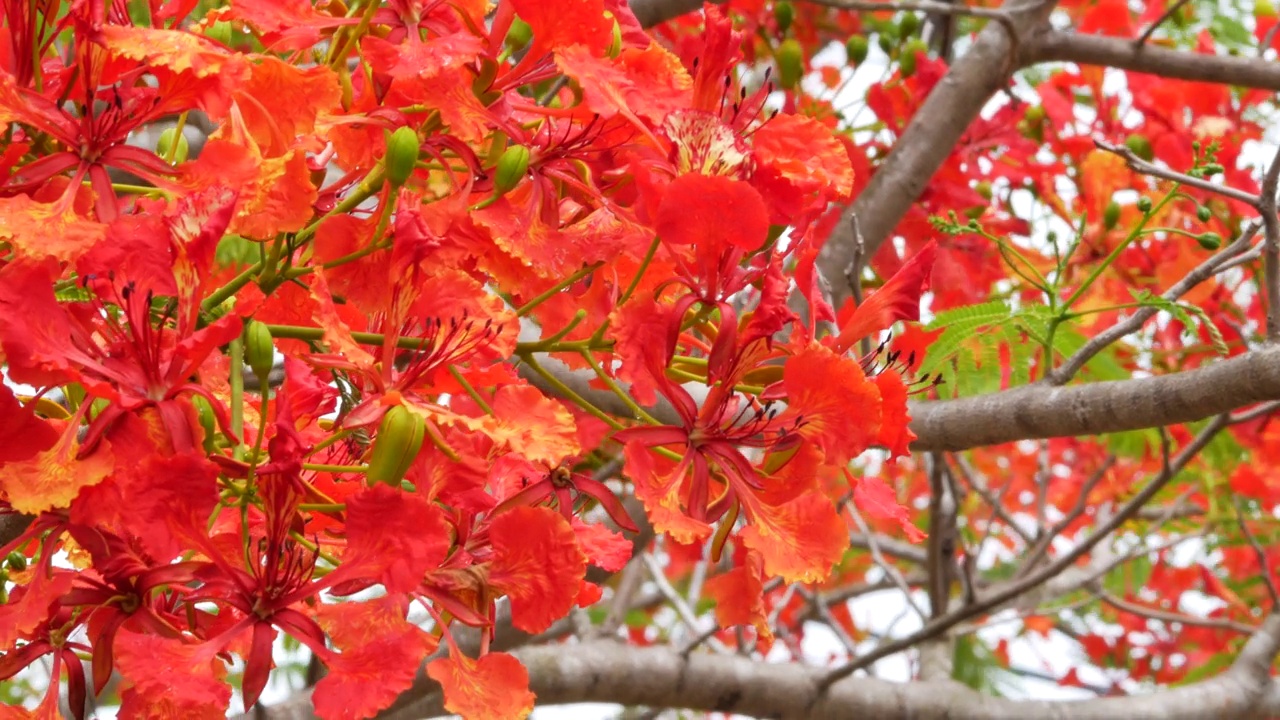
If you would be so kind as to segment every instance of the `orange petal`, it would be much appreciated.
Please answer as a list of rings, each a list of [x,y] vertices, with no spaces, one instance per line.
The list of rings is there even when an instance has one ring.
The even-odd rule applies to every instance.
[[[766,573],[782,577],[787,582],[819,582],[824,580],[849,547],[848,531],[829,499],[817,491],[810,491],[781,506],[771,506],[760,503],[750,504],[747,497],[742,498],[751,522],[741,531],[742,540],[747,547],[761,553]]]
[[[466,720],[503,720],[528,716],[533,710],[535,697],[528,689],[528,671],[515,657],[504,653],[491,653],[475,660],[455,652],[447,658],[436,659],[427,666],[427,674],[441,684],[445,700],[444,705],[447,710],[462,716]]]

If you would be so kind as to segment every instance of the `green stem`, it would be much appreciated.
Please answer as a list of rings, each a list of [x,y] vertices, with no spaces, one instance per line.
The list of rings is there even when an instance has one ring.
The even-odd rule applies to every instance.
[[[152,186],[143,186],[120,183],[112,183],[111,186],[114,191],[121,193],[127,193],[160,196],[167,198],[171,198],[172,194],[160,188]]]
[[[347,428],[338,431],[323,440],[313,447],[308,456],[313,455],[338,441],[344,439],[352,434],[357,430],[354,428]]]
[[[332,464],[302,463],[301,467],[305,470],[320,472],[343,473],[362,473],[367,471],[368,465],[338,465]]]
[[[456,366],[452,364],[448,366],[448,370],[452,377],[458,382],[477,405],[488,415],[493,416],[494,412],[489,405],[472,385],[466,379],[458,370]]]
[[[635,291],[653,259],[660,245],[660,238],[655,236],[640,264],[634,277],[631,282],[618,301],[616,305],[620,306],[628,300]]]
[[[174,129],[175,133],[173,141],[167,151],[164,159],[167,164],[172,165],[174,164],[177,152],[180,145],[180,139],[182,138],[189,111],[183,111],[179,116]]]
[[[654,418],[631,398],[629,394],[620,387],[614,379],[604,372],[598,362],[590,352],[585,351],[580,354],[590,365],[593,370],[601,380],[638,418],[651,425],[661,425],[662,423]]]
[[[264,266],[263,262],[259,261],[244,270],[225,285],[216,290],[203,300],[201,304],[202,311],[208,312],[216,308],[250,282],[253,278]]]
[[[583,350],[610,350],[614,344],[612,340],[596,343],[590,340],[584,340],[550,343],[544,340],[525,342],[518,342],[516,346],[516,355],[532,352],[579,352]],[[323,340],[324,329],[315,327],[293,326],[267,324],[273,337],[311,341]],[[383,345],[385,337],[382,333],[358,332],[351,332],[352,339],[360,344],[379,347]],[[434,338],[399,337],[396,342],[396,348],[415,350],[421,349],[431,342]]]
[[[539,305],[575,283],[590,273],[602,266],[601,261],[584,267],[561,282],[540,294],[515,311],[518,317],[523,317]]]
[[[231,428],[238,441],[232,455],[237,460],[243,460],[244,456],[243,435],[243,406],[244,384],[243,370],[244,366],[244,353],[243,342],[241,338],[237,338],[230,343],[230,400]]]
[[[587,313],[585,309],[579,309],[567,325],[557,333],[545,339],[534,341],[526,345],[526,349],[537,351],[544,351],[548,348],[555,346],[579,324],[586,317]]]
[[[256,470],[260,462],[262,445],[264,438],[267,421],[267,417],[269,394],[267,388],[264,386],[261,391],[261,398],[258,427],[252,454],[251,463],[248,473],[248,482],[253,482],[256,474]]]
[[[295,241],[299,244],[309,241],[323,222],[332,217],[350,212],[366,200],[381,190],[385,180],[385,167],[380,163],[361,181],[355,190],[340,202],[330,211],[304,228],[295,235]]]
[[[315,512],[328,513],[344,512],[347,509],[345,503],[301,503],[297,506],[299,510]]]
[[[1174,190],[1167,194],[1144,216],[1143,220],[1134,227],[1122,242],[1118,244],[1107,256],[1103,261],[1095,265],[1090,274],[1082,283],[1068,298],[1062,306],[1064,314],[1083,293],[1087,291],[1100,276],[1104,272],[1109,268],[1123,251],[1139,237],[1147,222],[1159,212],[1172,198],[1177,185]]]
[[[625,427],[615,419],[602,411],[570,388],[540,365],[531,353],[518,353],[521,360],[536,372],[555,390],[556,394],[576,404],[589,414],[604,422],[616,431]]]

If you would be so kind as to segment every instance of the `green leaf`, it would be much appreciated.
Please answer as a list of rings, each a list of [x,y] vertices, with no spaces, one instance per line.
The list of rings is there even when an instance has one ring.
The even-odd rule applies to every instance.
[[[1147,290],[1131,290],[1130,293],[1138,303],[1145,307],[1153,307],[1168,313],[1189,329],[1197,324],[1192,320],[1193,316],[1198,319],[1209,335],[1215,351],[1224,357],[1229,351],[1221,332],[1202,309],[1193,305],[1178,303],[1153,294]]]

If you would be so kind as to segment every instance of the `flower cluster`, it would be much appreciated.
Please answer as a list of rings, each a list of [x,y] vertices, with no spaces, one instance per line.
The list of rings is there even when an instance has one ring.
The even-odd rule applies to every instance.
[[[458,624],[491,629],[504,598],[514,627],[533,634],[601,596],[586,567],[620,570],[633,551],[627,532],[644,523],[675,542],[733,546],[753,569],[749,580],[821,581],[849,547],[837,484],[851,459],[873,446],[907,452],[907,387],[897,366],[851,356],[859,340],[915,315],[934,252],[931,245],[830,333],[820,330],[837,317],[813,279],[824,213],[850,198],[854,179],[849,151],[824,121],[795,112],[767,76],[742,75],[747,36],[709,5],[700,31],[665,45],[650,37],[620,0],[461,2],[314,3],[246,0],[207,13],[191,2],[109,3],[6,3],[7,46],[0,44],[0,242],[0,343],[9,384],[0,385],[0,512],[26,530],[0,539],[12,593],[0,608],[0,680],[47,656],[66,683],[74,711],[118,672],[122,717],[222,717],[231,697],[227,662],[243,659],[243,702],[252,706],[266,684],[278,632],[302,643],[329,669],[313,693],[320,717],[371,717],[409,686],[421,661],[443,644],[453,652],[427,666],[452,711],[475,717],[522,717],[533,705],[524,668],[504,653],[462,654],[451,633]],[[163,123],[173,128],[156,150],[130,144],[137,131]],[[593,377],[591,393],[568,388],[561,369]],[[197,123],[211,129],[197,146],[183,132]],[[621,479],[597,472],[623,459]],[[56,681],[41,711],[57,707]],[[599,396],[632,410],[617,414]]]

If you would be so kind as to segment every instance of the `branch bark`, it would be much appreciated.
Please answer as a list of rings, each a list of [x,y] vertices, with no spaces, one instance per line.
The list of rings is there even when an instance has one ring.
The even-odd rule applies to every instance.
[[[910,406],[912,431],[917,435],[912,450],[955,451],[1019,440],[1103,434],[1197,421],[1258,402],[1280,399],[1280,348],[1265,348],[1189,371],[1169,375],[1062,387],[1037,384],[1002,392],[954,400],[914,402]]]
[[[702,0],[629,0],[630,9],[639,21],[642,27],[648,28],[675,17],[700,9],[703,4]],[[707,0],[714,4],[720,4],[725,0]]]
[[[911,430],[918,436],[911,446],[914,451],[956,451],[1025,439],[1097,435],[1198,421],[1256,403],[1280,399],[1280,348],[1268,347],[1192,370],[1168,375],[1062,387],[1034,384],[996,393],[952,400],[910,402]],[[611,391],[588,387],[591,374],[572,371],[562,365],[544,364],[561,381],[602,410],[627,418],[631,411]],[[681,422],[669,404],[662,403],[648,412],[664,423],[677,424]],[[548,393],[555,394],[555,388],[521,364],[521,375]]]
[[[1010,18],[1018,37],[1012,39],[1004,23],[990,23],[979,35],[972,47],[958,59],[929,95],[870,182],[844,214],[819,257],[819,267],[825,277],[832,281],[833,304],[838,307],[849,297],[850,288],[834,281],[843,277],[854,258],[855,248],[852,220],[856,215],[866,244],[865,253],[869,258],[888,239],[894,227],[920,195],[936,171],[947,158],[971,122],[1018,65],[1017,42],[1044,23],[1055,3],[1051,0],[1012,0],[1001,8]]]
[[[1038,62],[1064,62],[1111,67],[1172,78],[1280,91],[1280,65],[1263,59],[1243,56],[1211,55],[1177,50],[1149,44],[1136,45],[1129,39],[1080,34],[1075,32],[1046,29],[1030,38],[1024,45],[1024,59],[1028,64]]]
[[[1064,720],[1121,716],[1130,720],[1199,720],[1206,717],[1249,717],[1280,711],[1280,691],[1271,679],[1269,667],[1280,645],[1280,617],[1272,615],[1248,641],[1229,670],[1209,680],[1152,694],[1073,701],[1021,701],[985,696],[958,683],[943,681],[898,684],[870,678],[846,678],[821,693],[817,690],[825,669],[792,664],[764,663],[740,657],[693,653],[686,658],[670,646],[634,647],[608,640],[522,648],[514,652],[529,670],[531,687],[541,704],[603,702],[724,712],[760,717],[831,719],[855,717],[931,719],[1019,720],[1030,717],[1051,717]],[[421,708],[429,715],[445,714],[437,696],[435,707]]]

